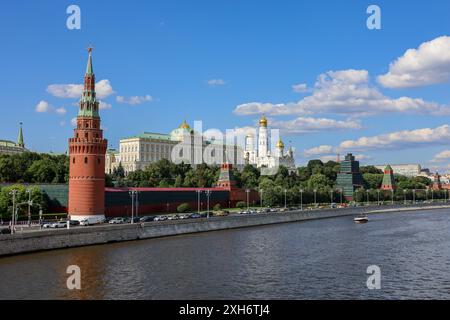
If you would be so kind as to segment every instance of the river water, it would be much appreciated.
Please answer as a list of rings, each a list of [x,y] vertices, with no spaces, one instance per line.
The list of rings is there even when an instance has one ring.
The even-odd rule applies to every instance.
[[[371,215],[369,223],[360,225],[354,223],[351,217],[345,217],[196,234],[165,238],[52,251],[4,258],[0,258],[0,299],[450,299],[450,210],[431,210],[416,212]],[[65,272],[69,265],[78,265],[81,270],[81,290],[68,290],[66,284],[69,275]],[[381,271],[381,289],[369,290],[366,283],[369,276],[366,272],[369,265],[378,265]]]

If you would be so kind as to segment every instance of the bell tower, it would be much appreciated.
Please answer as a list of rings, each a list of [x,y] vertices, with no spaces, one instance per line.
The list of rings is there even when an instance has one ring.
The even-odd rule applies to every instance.
[[[69,196],[68,213],[72,220],[81,220],[89,218],[91,223],[99,222],[104,219],[105,167],[105,157],[107,146],[107,140],[103,138],[103,132],[100,126],[99,103],[96,99],[95,84],[95,76],[93,71],[92,58],[92,48],[88,49],[89,56],[86,71],[84,78],[84,87],[81,99],[79,103],[79,110],[77,118],[77,126],[74,130],[74,137],[69,139],[69,154],[70,158],[69,181]]]

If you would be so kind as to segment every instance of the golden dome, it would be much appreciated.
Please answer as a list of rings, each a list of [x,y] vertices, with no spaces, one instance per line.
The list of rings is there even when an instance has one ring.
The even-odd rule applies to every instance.
[[[259,121],[260,126],[267,127],[267,122],[268,122],[266,117],[263,115]]]
[[[280,138],[276,145],[277,148],[284,148],[284,144]]]
[[[184,129],[190,129],[190,127],[187,123],[185,119],[183,122],[179,127],[179,128]]]

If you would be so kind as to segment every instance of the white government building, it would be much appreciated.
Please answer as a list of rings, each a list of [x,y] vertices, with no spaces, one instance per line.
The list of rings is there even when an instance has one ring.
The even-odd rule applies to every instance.
[[[204,155],[210,155],[210,162],[219,165],[224,162],[231,163],[238,169],[242,169],[245,164],[250,164],[256,167],[277,168],[281,165],[286,166],[290,172],[296,170],[293,152],[291,147],[285,155],[283,142],[279,140],[272,155],[269,148],[269,136],[267,128],[267,119],[263,116],[260,121],[257,149],[255,146],[255,141],[252,135],[248,135],[245,140],[245,152],[241,146],[235,145],[225,145],[222,141],[208,140],[202,137],[200,143],[195,144],[194,141],[199,135],[195,134],[193,129],[184,121],[178,128],[172,130],[170,134],[152,133],[147,132],[134,136],[121,139],[119,143],[119,150],[111,149],[107,150],[105,165],[105,172],[110,174],[121,164],[126,174],[133,171],[145,169],[149,164],[154,163],[162,159],[166,159],[172,162],[172,153],[175,147],[180,145],[181,142],[189,147],[190,151],[185,163],[190,163],[194,166],[200,162],[196,161],[195,156]],[[215,158],[215,152],[223,149],[223,156]],[[179,153],[182,157],[183,150]]]
[[[405,175],[403,176],[411,177],[415,177],[421,175],[422,171],[421,165],[417,164],[401,164],[393,165],[391,164],[392,169],[394,174]],[[387,165],[375,165],[376,168],[382,170],[383,172]]]
[[[147,132],[134,136],[125,138],[120,140],[119,150],[111,149],[107,151],[106,158],[105,173],[112,173],[120,162],[126,174],[138,170],[143,170],[150,164],[165,159],[172,161],[172,153],[174,149],[182,143],[190,150],[183,156],[184,150],[179,150],[178,156],[183,157],[185,163],[189,163],[194,166],[205,161],[205,157],[209,154],[209,164],[215,164],[219,165],[224,162],[232,163],[238,167],[244,165],[242,148],[235,145],[225,145],[220,141],[208,140],[204,139],[201,135],[195,134],[193,129],[185,121],[177,128],[172,130],[170,134],[152,133]],[[218,150],[223,152],[222,156],[215,157]],[[196,144],[194,140],[200,137],[201,141]]]

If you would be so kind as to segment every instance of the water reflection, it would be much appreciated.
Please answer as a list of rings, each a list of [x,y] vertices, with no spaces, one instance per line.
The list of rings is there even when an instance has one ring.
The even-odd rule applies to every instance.
[[[370,223],[363,225],[354,224],[351,218],[346,217],[297,223],[293,223],[182,236],[175,237],[53,251],[0,259],[0,271],[3,276],[0,285],[0,298],[7,299],[244,299],[355,299],[403,298],[450,299],[450,233],[450,216],[446,210],[436,210],[410,213],[384,214],[373,216]],[[80,266],[82,274],[82,290],[68,290],[66,286],[66,268],[72,264]],[[368,290],[366,286],[366,268],[373,264],[380,266],[382,274],[382,290]]]

